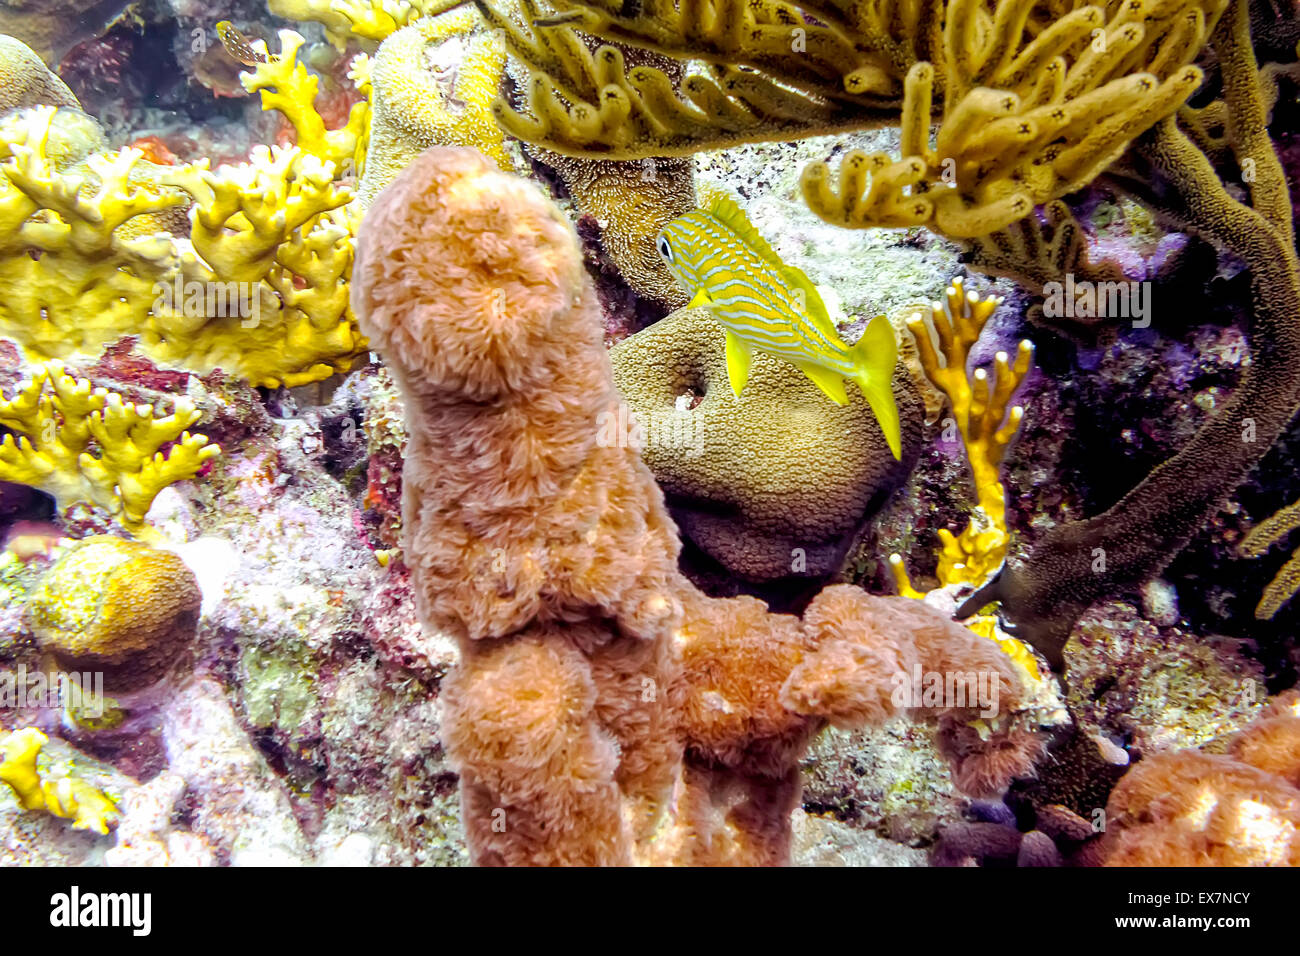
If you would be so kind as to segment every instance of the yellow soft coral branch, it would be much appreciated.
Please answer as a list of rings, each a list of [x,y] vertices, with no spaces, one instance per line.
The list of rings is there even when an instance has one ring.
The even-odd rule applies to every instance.
[[[61,511],[79,502],[107,509],[128,531],[139,532],[156,494],[169,484],[194,477],[205,462],[220,453],[203,435],[190,435],[187,430],[201,415],[186,398],[177,398],[173,414],[160,418],[151,407],[124,402],[120,396],[64,374],[61,363],[51,362],[41,369],[10,398],[0,395],[0,424],[9,432],[0,443],[0,479],[34,486],[52,495]],[[165,455],[161,450],[163,444],[176,442]]]
[[[950,75],[944,114],[932,147],[928,131],[937,75],[930,63],[916,63],[905,78],[901,136],[905,154],[897,162],[882,156],[871,157],[872,175],[866,177],[855,167],[863,164],[861,155],[853,152],[843,159],[836,188],[828,164],[814,163],[803,171],[802,190],[811,209],[830,222],[854,228],[927,224],[953,238],[973,238],[1001,229],[1026,216],[1033,207],[1076,191],[1109,165],[1134,137],[1178,108],[1201,82],[1201,70],[1188,64],[1164,77],[1152,72],[1125,73],[1100,67],[1099,60],[1084,53],[1069,68],[1061,57],[1029,77],[1011,73],[994,78],[1000,88],[976,87],[955,98]],[[1086,18],[1072,22],[1074,32],[1086,31]],[[1130,23],[1119,36],[1142,32]],[[1118,37],[1111,41],[1111,52],[1124,49]]]
[[[1116,158],[1133,139],[1182,106],[1203,78],[1194,61],[1227,0],[1119,0],[1100,6],[1080,0],[1040,3],[1023,0],[686,0],[618,5],[604,0],[557,0],[558,15],[540,11],[535,0],[518,0],[522,18],[478,0],[485,17],[532,74],[524,99],[497,100],[497,120],[514,136],[568,155],[617,159],[680,155],[746,142],[780,140],[901,123],[901,155],[896,159],[851,152],[835,177],[824,162],[807,168],[802,187],[811,209],[831,222],[854,227],[925,225],[954,238],[973,238],[1007,227],[1040,204],[1076,191]],[[677,80],[650,65],[627,68],[617,45],[647,48],[684,63],[703,60],[709,66]],[[610,44],[590,51],[578,31],[596,36]]]
[[[28,810],[45,810],[57,817],[72,820],[72,827],[107,835],[110,823],[118,817],[118,809],[111,799],[86,782],[70,777],[53,780],[42,780],[37,768],[37,759],[48,738],[38,730],[30,727],[7,734],[0,739],[0,779],[11,788],[21,807]]]

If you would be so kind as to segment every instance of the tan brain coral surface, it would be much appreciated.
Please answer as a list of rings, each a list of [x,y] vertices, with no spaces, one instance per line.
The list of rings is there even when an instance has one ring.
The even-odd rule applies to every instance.
[[[602,245],[626,282],[637,294],[669,307],[683,307],[690,297],[673,279],[656,247],[657,233],[670,221],[696,208],[693,158],[648,158],[638,161],[615,161],[572,158],[536,148],[529,151],[558,172],[582,213],[594,216],[602,224]]]
[[[756,581],[792,576],[822,577],[836,571],[857,530],[912,468],[919,454],[923,406],[903,366],[895,372],[894,389],[902,423],[903,460],[894,461],[872,412],[856,390],[851,390],[848,406],[833,405],[796,367],[758,351],[744,395],[736,397],[727,380],[723,330],[705,309],[680,310],[617,345],[610,352],[616,383],[644,431],[643,457],[670,498],[676,519],[687,538],[730,571]]]
[[[177,555],[142,544],[105,535],[82,539],[44,575],[25,606],[29,623],[41,648],[54,656],[61,666],[74,670],[103,671],[106,686],[115,690],[127,690],[153,683],[184,659],[195,634],[201,597],[195,575]]]
[[[16,109],[21,109],[39,105],[80,108],[77,98],[62,80],[47,67],[39,55],[20,40],[0,33],[0,114]]]

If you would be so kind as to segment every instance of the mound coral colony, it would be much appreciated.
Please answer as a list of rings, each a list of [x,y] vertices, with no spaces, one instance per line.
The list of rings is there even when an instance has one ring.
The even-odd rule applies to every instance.
[[[2,865],[529,865],[1288,866],[1300,864],[1300,461],[1300,279],[1291,191],[1300,161],[1300,7],[1257,0],[690,0],[622,5],[601,0],[302,0],[130,6],[34,0],[0,12],[0,857]],[[1123,919],[1219,919],[1178,908],[1259,906],[1244,888],[1189,884],[1129,894]]]

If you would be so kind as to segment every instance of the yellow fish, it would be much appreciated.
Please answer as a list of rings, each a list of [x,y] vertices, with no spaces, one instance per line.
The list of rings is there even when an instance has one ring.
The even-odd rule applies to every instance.
[[[760,350],[795,365],[839,406],[849,403],[843,380],[855,381],[878,421],[894,458],[901,459],[900,418],[891,386],[897,358],[897,344],[893,330],[884,315],[872,319],[858,342],[850,347],[842,341],[816,288],[802,271],[783,263],[731,198],[718,194],[703,208],[670,221],[658,234],[657,247],[677,281],[693,296],[689,306],[708,308],[726,330],[726,358],[730,385],[739,397],[749,376],[754,350]]]

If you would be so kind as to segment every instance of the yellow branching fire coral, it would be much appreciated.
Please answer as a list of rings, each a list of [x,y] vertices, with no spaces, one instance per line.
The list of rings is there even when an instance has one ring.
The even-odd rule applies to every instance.
[[[974,292],[965,292],[961,278],[953,279],[946,293],[946,303],[933,305],[928,324],[920,314],[907,322],[918,347],[918,357],[928,377],[949,399],[955,425],[964,443],[974,480],[976,503],[971,521],[959,537],[944,529],[939,530],[943,548],[937,572],[943,584],[964,583],[978,586],[988,579],[1005,558],[1007,547],[1005,496],[999,473],[1007,448],[1018,431],[1024,412],[1020,406],[1007,407],[1011,397],[1028,372],[1033,351],[1031,343],[1022,340],[1013,364],[1005,352],[996,355],[991,383],[986,369],[967,370],[969,355],[984,326],[1001,302],[1001,297],[978,298]],[[931,330],[937,336],[941,352],[936,350]]]
[[[350,162],[359,166],[358,150],[369,124],[369,103],[361,102],[352,105],[345,126],[329,131],[314,104],[318,91],[319,79],[298,62],[298,52],[305,39],[293,30],[280,30],[280,55],[250,66],[251,72],[240,73],[240,82],[248,92],[260,92],[262,110],[279,110],[290,122],[296,131],[296,145],[305,152],[341,167]]]
[[[928,317],[918,314],[907,322],[916,344],[918,359],[927,377],[949,399],[953,426],[963,441],[973,478],[976,499],[968,525],[959,535],[940,528],[941,549],[936,573],[940,588],[983,585],[1003,564],[1009,543],[1005,497],[1000,471],[1007,449],[1017,433],[1024,414],[1021,406],[1008,407],[1010,399],[1029,371],[1033,348],[1027,340],[1021,342],[1014,362],[1002,351],[995,356],[992,380],[985,369],[968,370],[970,350],[1002,300],[994,295],[981,299],[973,292],[967,292],[960,277],[951,281],[943,303],[933,303]],[[967,623],[974,630],[998,641],[1012,656],[1035,673],[1032,656],[1016,642],[998,637],[995,618],[982,616]],[[900,555],[893,554],[889,561],[901,595],[923,599],[924,594],[913,587]]]
[[[348,368],[365,347],[348,310],[347,283],[353,256],[353,240],[342,208],[351,200],[351,192],[334,181],[334,167],[296,148],[256,147],[249,163],[208,172],[205,162],[176,170],[168,181],[184,188],[197,199],[188,249],[181,245],[181,269],[173,274],[173,283],[185,278],[183,308],[176,285],[154,317],[157,336],[144,335],[145,350],[167,361],[201,369],[218,366],[243,372],[253,384],[294,386],[316,381]],[[246,296],[239,309],[214,309],[191,300],[192,290],[210,297],[224,284]]]
[[[219,367],[258,386],[304,385],[349,367],[365,346],[347,310],[346,278],[351,268],[352,241],[340,209],[352,194],[333,181],[333,167],[298,149],[258,148],[248,163],[209,172],[206,162],[178,168],[145,165],[136,149],[94,154],[64,170],[57,167],[49,147],[58,112],[40,107],[4,124],[0,171],[0,334],[16,341],[34,361],[96,354],[125,336],[135,336],[142,351],[155,361],[205,373]],[[193,205],[188,237],[162,231],[163,215]]]
[[[12,732],[0,738],[0,780],[11,788],[20,805],[27,810],[45,810],[56,817],[72,820],[72,827],[105,835],[119,814],[116,806],[111,799],[86,782],[72,777],[43,781],[37,767],[38,756],[49,738],[38,730],[30,727]]]
[[[172,415],[159,417],[151,407],[123,402],[120,395],[92,388],[90,381],[70,378],[56,361],[39,370],[10,398],[0,397],[0,425],[9,431],[0,444],[0,480],[26,484],[51,494],[61,510],[80,503],[102,507],[130,531],[140,530],[153,499],[166,485],[191,478],[220,450],[203,436],[186,431],[201,415],[186,398],[177,398]],[[168,443],[176,443],[164,454],[160,449]]]
[[[7,138],[0,151],[8,159],[0,168],[0,333],[18,341],[37,360],[101,348],[141,325],[153,300],[155,282],[167,273],[170,264],[171,248],[166,239],[125,238],[117,231],[131,218],[184,205],[185,195],[130,182],[130,174],[140,155],[133,151],[91,155],[84,174],[57,170],[47,148],[56,112],[46,107],[25,112],[18,123],[6,125]]]
[[[268,6],[271,12],[291,20],[320,22],[325,28],[327,37],[338,49],[343,49],[350,37],[377,43],[419,18],[435,16],[444,11],[460,5],[465,0],[361,0],[269,0]]]

